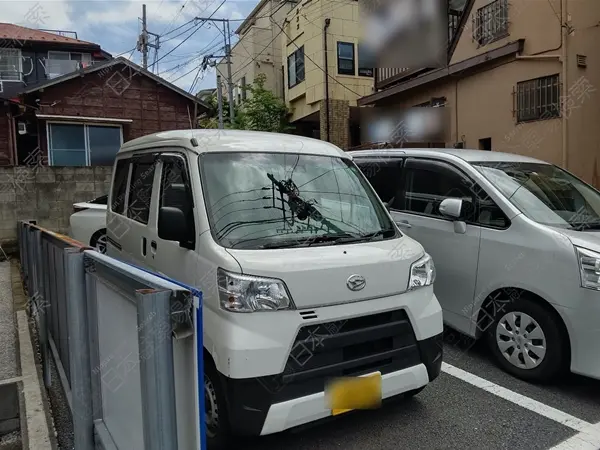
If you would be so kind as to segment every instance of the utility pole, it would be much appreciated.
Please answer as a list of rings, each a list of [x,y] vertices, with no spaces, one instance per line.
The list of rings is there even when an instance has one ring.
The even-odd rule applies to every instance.
[[[148,42],[147,23],[146,8],[146,4],[143,4],[142,25],[142,33],[140,37],[141,44],[142,48],[143,66],[144,69],[147,69],[148,49]]]
[[[206,59],[225,58],[227,66],[227,78],[226,82],[228,91],[230,120],[233,124],[235,114],[234,113],[233,83],[232,77],[231,60],[231,39],[229,19],[216,19],[209,17],[208,18],[196,17],[195,20],[218,22],[222,22],[223,26],[225,56],[220,56],[210,55],[206,57]],[[215,66],[217,64],[210,64],[211,66]]]
[[[223,116],[223,103],[221,79],[220,75],[217,75],[217,89],[218,111],[218,117],[219,129],[224,129]]]
[[[225,42],[225,49],[227,60],[227,67],[228,89],[230,116],[231,125],[234,121],[234,110],[233,87],[232,73],[231,66],[232,66],[231,59],[231,44],[230,27],[229,20],[223,23]]]
[[[153,70],[155,65],[158,66],[156,62],[157,58],[158,51],[160,47],[160,36],[155,33],[149,32],[147,28],[147,23],[146,6],[147,5],[143,4],[142,17],[142,31],[138,39],[137,45],[136,49],[142,53],[142,65],[144,69],[148,70],[148,58],[149,48],[155,48],[155,61],[153,64]],[[154,44],[149,44],[149,35],[154,36]]]

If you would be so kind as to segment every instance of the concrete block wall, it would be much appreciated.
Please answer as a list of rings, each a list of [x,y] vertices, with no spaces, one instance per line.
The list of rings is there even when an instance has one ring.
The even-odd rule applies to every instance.
[[[37,167],[18,166],[14,167],[0,167],[0,244],[4,247],[10,247],[16,243],[16,224],[18,220],[35,219],[40,226],[62,233],[67,233],[69,225],[69,218],[73,211],[73,203],[90,200],[94,198],[108,193],[111,179],[112,167],[63,167],[43,166]]]

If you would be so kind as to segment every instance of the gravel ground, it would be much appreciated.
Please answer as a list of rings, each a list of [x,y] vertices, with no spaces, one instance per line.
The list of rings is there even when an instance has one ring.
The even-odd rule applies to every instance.
[[[22,450],[22,443],[20,431],[16,431],[0,436],[0,450]]]
[[[16,327],[13,303],[11,281],[11,271],[10,262],[4,261],[0,263],[0,379],[6,379],[14,377],[18,375],[16,352]]]

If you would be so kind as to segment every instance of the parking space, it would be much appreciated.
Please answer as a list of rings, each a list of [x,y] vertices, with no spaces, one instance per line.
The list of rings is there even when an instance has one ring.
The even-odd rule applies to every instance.
[[[516,379],[496,368],[486,353],[485,344],[470,342],[449,333],[445,343],[445,364],[443,373],[419,395],[410,400],[401,400],[385,405],[381,410],[357,412],[302,429],[258,439],[246,444],[245,448],[267,450],[285,448],[289,450],[370,449],[517,449],[600,450],[600,428],[587,429],[589,425],[600,423],[600,382],[572,375],[552,385],[541,386],[529,384]]]

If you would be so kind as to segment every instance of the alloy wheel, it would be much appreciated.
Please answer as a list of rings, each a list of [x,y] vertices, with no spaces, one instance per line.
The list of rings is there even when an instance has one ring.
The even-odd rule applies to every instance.
[[[96,243],[96,248],[100,253],[104,254],[106,253],[107,243],[107,235],[103,233],[98,239]]]

